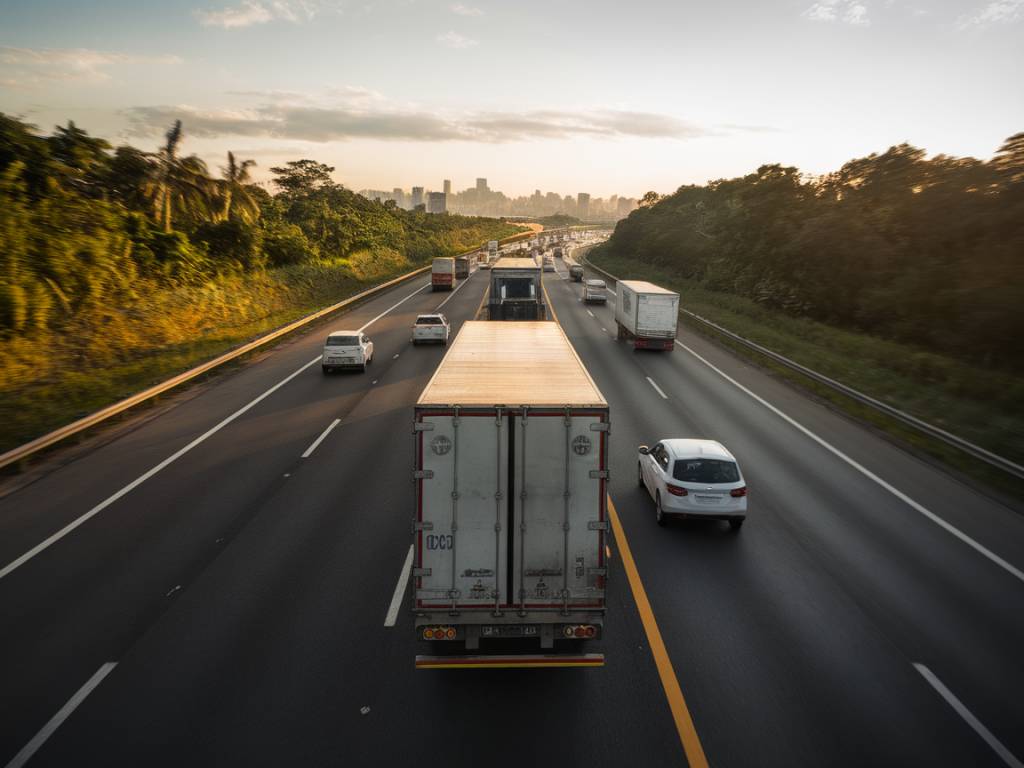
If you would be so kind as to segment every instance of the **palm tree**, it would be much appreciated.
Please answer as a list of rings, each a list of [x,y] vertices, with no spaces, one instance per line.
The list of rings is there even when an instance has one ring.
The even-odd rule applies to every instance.
[[[198,156],[179,157],[178,150],[183,134],[181,121],[177,120],[167,132],[165,145],[156,153],[157,163],[155,177],[148,190],[154,206],[154,216],[168,234],[172,229],[172,218],[175,211],[187,213],[199,218],[209,217],[211,198],[214,192],[214,182],[209,177],[205,163]]]
[[[251,179],[249,168],[255,166],[256,162],[252,159],[237,162],[233,152],[228,151],[228,165],[221,168],[223,178],[219,185],[223,204],[220,214],[220,220],[227,221],[233,210],[244,222],[251,222],[258,218],[260,213],[259,206],[249,189],[248,184]]]

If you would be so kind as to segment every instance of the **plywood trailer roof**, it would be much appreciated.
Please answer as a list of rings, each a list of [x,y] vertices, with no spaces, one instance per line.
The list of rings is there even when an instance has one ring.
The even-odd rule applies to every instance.
[[[619,280],[617,284],[626,286],[635,292],[649,294],[662,294],[678,296],[676,292],[668,290],[647,281],[633,280]]]
[[[533,258],[525,257],[501,257],[493,264],[492,269],[512,268],[513,269],[538,269],[538,265]]]
[[[418,400],[418,406],[547,406],[608,407],[606,402],[559,325],[555,322],[537,321],[467,321]]]

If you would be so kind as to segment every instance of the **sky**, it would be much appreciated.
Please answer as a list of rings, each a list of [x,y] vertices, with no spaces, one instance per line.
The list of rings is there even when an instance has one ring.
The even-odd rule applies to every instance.
[[[764,163],[780,163],[821,175],[850,160],[906,141],[930,153],[989,158],[1006,137],[1024,130],[1024,0],[464,0],[460,2],[401,0],[0,0],[0,110],[49,130],[68,121],[111,141],[155,149],[173,119],[184,120],[185,150],[218,167],[228,151],[257,161],[256,177],[266,179],[273,164],[306,157],[335,166],[335,179],[353,189],[440,188],[445,178],[459,191],[485,176],[491,187],[517,196],[534,190],[630,196],[749,173]]]

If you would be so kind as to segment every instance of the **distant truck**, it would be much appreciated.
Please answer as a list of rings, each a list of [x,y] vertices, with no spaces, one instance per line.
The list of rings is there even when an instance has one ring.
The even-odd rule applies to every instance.
[[[618,298],[615,307],[615,315],[617,326],[617,338],[629,340],[635,349],[653,349],[670,351],[674,350],[679,310],[679,294],[645,281],[621,280],[617,282]]]
[[[576,282],[582,282],[584,275],[584,269],[582,265],[576,264],[572,264],[569,268],[569,274],[572,280]]]
[[[488,241],[487,248],[488,252],[492,257],[496,257],[498,252],[498,247],[499,245],[497,240]]]
[[[470,271],[470,264],[468,256],[459,256],[455,258],[455,275],[456,279],[464,279],[469,277]]]
[[[413,614],[416,638],[427,645],[416,659],[416,668],[601,666],[604,654],[579,652],[580,642],[602,638],[607,570],[605,547],[609,529],[607,507],[609,407],[557,322],[494,323],[467,321],[414,406],[416,508],[414,522]]]
[[[455,259],[451,257],[438,257],[433,260],[431,274],[431,285],[433,291],[450,290],[454,289],[456,282],[456,272]]]
[[[533,258],[502,257],[492,264],[490,278],[490,286],[488,298],[488,316],[490,320],[546,320],[546,308],[542,286],[541,268]]]

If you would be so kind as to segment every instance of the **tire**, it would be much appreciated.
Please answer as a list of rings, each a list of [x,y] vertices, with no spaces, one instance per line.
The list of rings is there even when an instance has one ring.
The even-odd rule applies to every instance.
[[[642,488],[645,487],[642,472],[642,467],[639,461],[637,466],[638,472],[638,486]]]
[[[664,527],[666,524],[666,519],[662,509],[660,498],[660,493],[658,493],[655,500],[656,512],[656,521],[658,525]]]
[[[367,363],[365,362],[361,365],[360,372],[365,373],[367,369]]]
[[[730,530],[734,532],[738,532],[742,526],[745,518],[734,518],[729,520]]]
[[[330,373],[330,369],[325,365],[322,365],[322,372],[324,375],[328,375]]]

